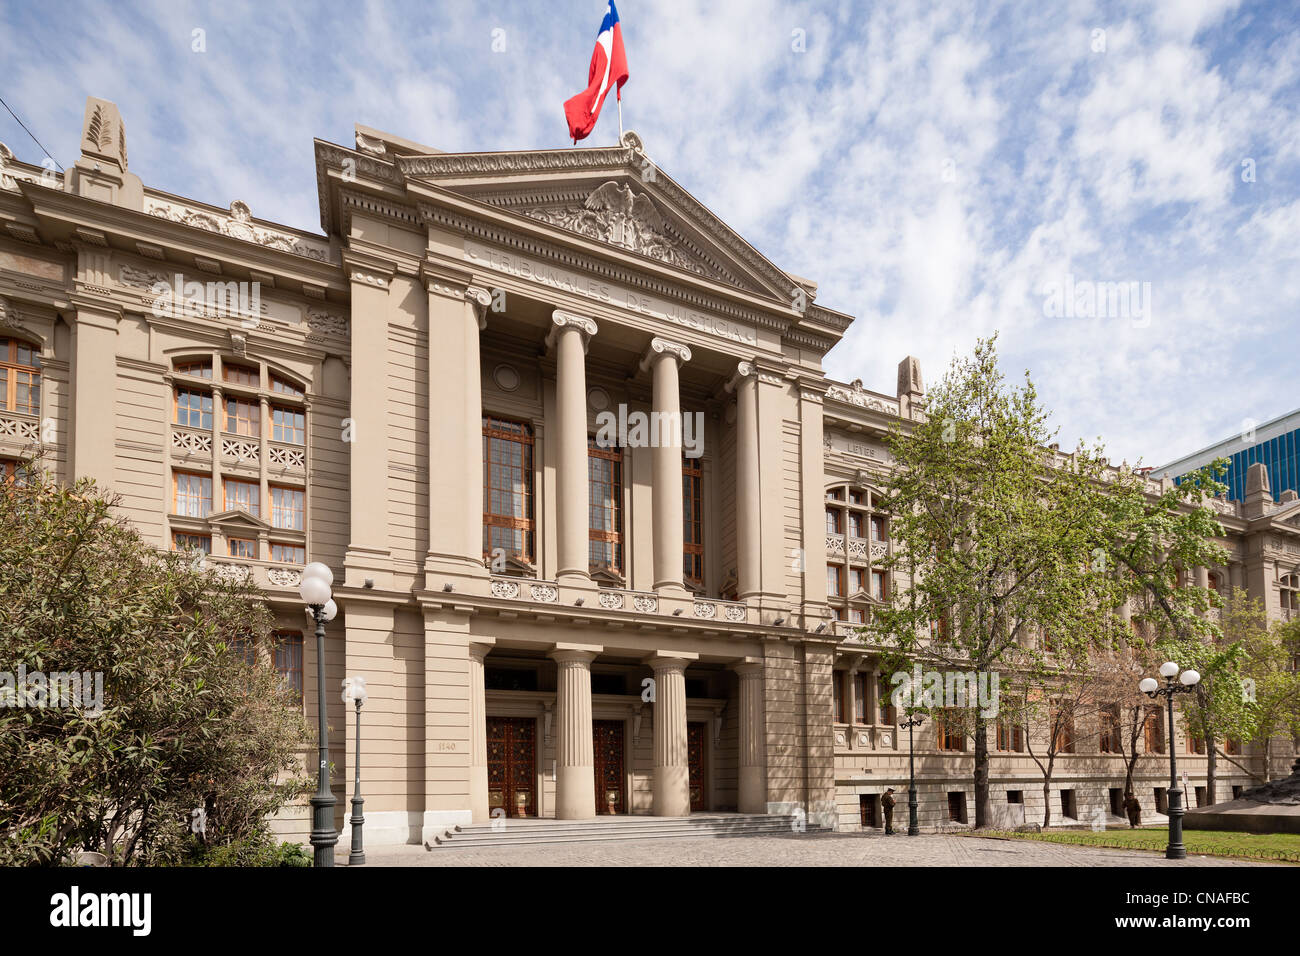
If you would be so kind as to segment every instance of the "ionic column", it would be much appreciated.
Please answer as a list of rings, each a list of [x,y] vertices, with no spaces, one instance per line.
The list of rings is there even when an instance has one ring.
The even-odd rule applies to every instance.
[[[842,694],[846,707],[846,723],[851,725],[855,724],[856,696],[855,676],[860,665],[860,661],[854,663],[844,672]]]
[[[654,673],[655,687],[653,726],[654,771],[652,794],[652,813],[657,816],[687,816],[690,812],[689,768],[687,746],[687,720],[684,672],[689,662],[682,658],[655,655],[648,661]]]
[[[554,326],[548,338],[548,346],[554,348],[557,361],[557,416],[556,429],[557,461],[557,581],[580,584],[589,582],[589,490],[585,368],[585,356],[588,339],[597,333],[596,322],[558,309],[552,315]]]
[[[592,819],[595,815],[594,747],[593,742],[590,664],[602,648],[557,645],[557,649],[550,654],[557,664],[556,801],[556,818],[561,819]]]
[[[488,799],[488,764],[486,734],[485,675],[485,658],[492,648],[492,643],[474,642],[469,644],[469,735],[470,747],[469,792],[471,814],[473,823],[488,822],[490,818]]]
[[[269,523],[273,523],[273,512],[269,489],[267,445],[273,430],[269,400],[265,395],[259,397],[259,480],[260,518]],[[264,545],[257,553],[264,559],[270,559],[269,550]]]
[[[736,529],[737,551],[737,594],[742,601],[761,592],[761,556],[759,462],[757,381],[757,368],[750,362],[741,362],[727,388],[736,394],[737,407],[736,428]]]
[[[763,693],[763,665],[761,661],[748,660],[733,667],[739,678],[738,746],[739,776],[738,810],[743,813],[761,813],[766,811],[766,798]]]
[[[640,367],[653,369],[652,402],[652,420],[659,422],[657,433],[652,434],[652,496],[654,589],[684,593],[683,576],[682,426],[678,375],[679,364],[691,360],[689,347],[655,337]]]

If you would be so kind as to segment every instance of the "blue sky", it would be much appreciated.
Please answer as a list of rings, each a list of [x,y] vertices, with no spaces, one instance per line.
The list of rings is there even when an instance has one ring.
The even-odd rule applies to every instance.
[[[892,393],[899,359],[916,354],[929,382],[980,336],[999,330],[1005,372],[1031,371],[1066,443],[1101,436],[1115,459],[1157,465],[1300,406],[1295,357],[1300,316],[1300,4],[1212,0],[943,4],[624,1],[620,7],[630,72],[623,113],[658,164],[782,268],[820,282],[818,301],[858,318],[826,363],[830,375]],[[111,99],[124,113],[132,169],[151,186],[221,205],[243,198],[258,217],[318,230],[312,138],[350,144],[357,121],[450,151],[567,146],[561,102],[582,88],[604,0],[498,3],[167,3],[7,3],[0,15],[0,93],[64,166],[75,160],[85,95]],[[1135,282],[1137,314],[1113,308],[1052,309],[1053,289]],[[0,138],[23,160],[40,161],[39,150],[7,114],[0,113]],[[610,109],[586,145],[615,143],[618,121]]]

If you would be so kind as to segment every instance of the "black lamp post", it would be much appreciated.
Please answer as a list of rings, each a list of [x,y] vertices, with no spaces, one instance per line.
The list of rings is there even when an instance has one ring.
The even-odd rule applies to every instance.
[[[360,737],[360,719],[362,706],[368,698],[365,677],[358,676],[344,679],[342,696],[344,704],[353,703],[355,707],[356,719],[356,750],[354,786],[352,801],[352,813],[349,821],[351,829],[351,849],[348,860],[348,866],[364,865],[363,828],[364,823],[363,808],[364,801],[360,795],[360,756],[361,752]]]
[[[1186,849],[1183,842],[1182,823],[1184,812],[1182,801],[1183,794],[1178,785],[1176,759],[1176,749],[1174,745],[1174,719],[1173,700],[1175,694],[1193,692],[1200,679],[1199,672],[1189,669],[1179,674],[1179,665],[1171,661],[1161,665],[1159,672],[1164,679],[1163,687],[1155,678],[1144,678],[1139,684],[1139,689],[1150,698],[1165,697],[1167,701],[1167,738],[1170,756],[1170,787],[1168,793],[1168,842],[1165,855],[1167,859],[1186,859]]]
[[[319,767],[317,792],[310,800],[313,810],[313,826],[309,840],[314,848],[314,867],[334,867],[334,847],[339,839],[334,827],[333,815],[336,802],[329,785],[328,730],[325,692],[325,624],[337,615],[337,606],[331,598],[332,573],[324,564],[313,562],[304,568],[299,592],[309,615],[315,623],[317,674]]]
[[[914,728],[924,722],[925,718],[924,714],[916,714],[910,716],[899,724],[908,728],[909,734],[909,786],[908,791],[909,813],[908,836],[914,836],[919,835],[917,790],[915,780],[914,751]]]

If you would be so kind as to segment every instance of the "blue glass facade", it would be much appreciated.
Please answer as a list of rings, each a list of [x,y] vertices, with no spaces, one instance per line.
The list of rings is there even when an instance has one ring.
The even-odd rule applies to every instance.
[[[1224,453],[1230,460],[1228,471],[1222,480],[1228,485],[1227,498],[1238,501],[1244,500],[1246,487],[1246,474],[1250,465],[1261,462],[1265,464],[1269,474],[1271,494],[1276,501],[1283,490],[1294,490],[1300,493],[1300,428],[1267,440],[1247,445],[1241,445],[1239,450],[1232,454]],[[1181,482],[1182,475],[1177,480]]]

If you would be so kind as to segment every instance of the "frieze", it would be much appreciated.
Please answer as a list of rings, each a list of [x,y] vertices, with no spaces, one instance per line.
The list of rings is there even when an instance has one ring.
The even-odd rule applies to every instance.
[[[828,432],[823,435],[823,446],[825,452],[837,452],[886,464],[892,462],[892,457],[886,448],[879,443],[853,438],[837,433]]]
[[[307,309],[307,324],[311,332],[322,335],[332,335],[345,338],[350,337],[349,322],[341,316],[315,309]]]
[[[862,382],[859,378],[847,386],[835,384],[828,387],[825,398],[841,401],[859,407],[878,411],[895,416],[900,415],[898,402],[872,394],[863,387]]]
[[[244,241],[255,243],[268,248],[298,255],[322,262],[332,262],[333,258],[328,242],[310,241],[302,237],[256,225],[253,221],[247,204],[238,200],[232,203],[229,214],[225,215],[191,207],[177,202],[152,199],[148,205],[148,213],[156,217]]]

